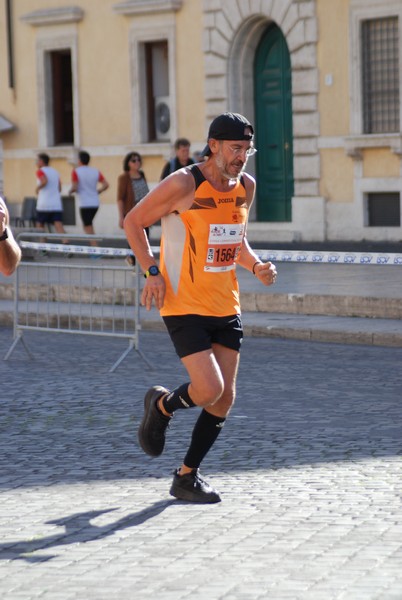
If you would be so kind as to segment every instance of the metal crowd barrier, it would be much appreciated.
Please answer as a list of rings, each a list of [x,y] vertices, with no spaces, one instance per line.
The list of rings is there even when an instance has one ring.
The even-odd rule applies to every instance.
[[[8,360],[18,343],[22,343],[30,358],[35,358],[24,340],[25,331],[45,331],[128,339],[128,347],[111,367],[110,372],[114,371],[133,349],[139,354],[148,366],[152,368],[151,364],[140,350],[140,272],[138,264],[130,267],[123,259],[133,254],[122,237],[113,239],[125,247],[101,247],[105,239],[97,236],[81,236],[65,234],[22,233],[16,238],[25,255],[31,253],[31,260],[24,258],[16,271],[14,297],[14,330],[13,343],[3,360]],[[78,245],[79,241],[88,244],[93,239],[100,246]],[[123,260],[123,264],[115,264],[118,258]],[[112,260],[104,261],[105,256]]]
[[[14,296],[14,340],[4,359],[8,360],[18,343],[22,343],[29,356],[34,358],[23,337],[25,331],[46,331],[120,338],[128,339],[128,347],[110,369],[112,373],[133,349],[139,354],[148,366],[153,368],[139,348],[140,316],[140,273],[138,265],[133,266],[113,264],[117,258],[123,259],[132,254],[124,237],[118,238],[104,238],[96,236],[63,235],[26,232],[18,235],[17,240],[24,252],[24,258],[16,272]],[[264,261],[280,262],[385,265],[402,266],[402,254],[360,252],[264,250],[258,250],[257,254]],[[111,258],[110,265],[96,264],[94,257]],[[112,240],[118,247],[102,247],[106,239]],[[24,259],[28,252],[32,253],[33,260]],[[153,253],[159,253],[159,247],[152,247]],[[90,242],[97,242],[98,246],[90,246]]]

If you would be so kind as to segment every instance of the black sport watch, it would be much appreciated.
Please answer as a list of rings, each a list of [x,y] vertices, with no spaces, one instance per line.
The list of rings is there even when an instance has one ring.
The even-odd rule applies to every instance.
[[[144,277],[147,278],[150,276],[156,276],[160,273],[159,268],[155,265],[151,265],[148,270],[144,273]]]

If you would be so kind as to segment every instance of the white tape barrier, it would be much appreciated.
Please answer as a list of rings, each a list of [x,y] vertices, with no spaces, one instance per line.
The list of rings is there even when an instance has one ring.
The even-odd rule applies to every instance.
[[[84,255],[96,255],[100,256],[125,257],[133,254],[131,249],[127,248],[110,248],[94,246],[81,246],[69,244],[62,244],[44,243],[21,241],[19,243],[22,249],[27,249],[57,253]],[[151,247],[152,251],[159,254],[159,247]]]
[[[337,252],[331,251],[325,252],[313,251],[269,250],[258,250],[257,254],[263,261],[282,262],[307,263],[321,264],[319,263],[338,264],[379,265],[391,265],[402,266],[402,254],[392,253]],[[108,248],[89,246],[81,246],[66,244],[40,243],[34,242],[20,241],[20,247],[40,251],[49,251],[57,253],[62,253],[83,255],[120,256],[125,257],[133,254],[130,248]],[[151,250],[158,255],[160,250],[159,246],[152,246]]]
[[[258,256],[264,261],[279,262],[308,263],[321,264],[319,263],[340,264],[371,265],[396,265],[402,266],[402,254],[391,253],[337,252],[331,251],[327,252],[311,251],[263,250],[257,252]]]

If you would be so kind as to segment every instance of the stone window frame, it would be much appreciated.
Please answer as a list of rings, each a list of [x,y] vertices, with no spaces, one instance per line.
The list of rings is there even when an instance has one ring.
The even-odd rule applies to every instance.
[[[21,21],[38,29],[36,41],[36,81],[38,105],[38,147],[46,150],[51,158],[65,158],[71,162],[75,160],[75,149],[80,146],[80,130],[78,72],[78,39],[77,24],[84,18],[84,12],[79,6],[61,7],[36,10],[21,16]],[[47,91],[47,86],[50,80],[49,63],[47,56],[50,52],[65,49],[70,51],[71,59],[73,94],[73,113],[74,145],[50,145],[50,139],[53,126]],[[58,25],[65,25],[61,35]]]
[[[159,152],[167,156],[170,152],[171,143],[177,136],[177,108],[176,85],[176,32],[175,13],[182,8],[183,0],[130,0],[113,5],[113,11],[118,14],[133,18],[129,32],[129,56],[131,99],[131,131],[132,144],[137,146],[143,154]],[[141,67],[144,63],[144,47],[147,42],[167,41],[168,47],[170,124],[170,140],[149,142],[147,128],[142,115],[146,114],[146,99],[144,91],[146,87],[145,70]]]
[[[129,36],[129,45],[131,89],[131,107],[132,141],[134,145],[150,144],[153,148],[166,145],[170,148],[171,142],[177,136],[176,76],[175,53],[176,42],[174,22],[169,24],[165,21],[164,25],[156,25],[152,27],[139,27],[137,22],[132,25]],[[165,142],[159,141],[148,141],[146,121],[143,117],[147,112],[145,89],[146,91],[146,80],[144,66],[144,59],[145,43],[167,41],[168,47],[169,81],[170,127],[170,140]]]
[[[349,16],[350,32],[349,40],[350,52],[350,60],[349,79],[351,92],[350,97],[350,135],[345,138],[345,150],[348,155],[358,160],[362,160],[362,150],[366,148],[373,148],[388,147],[397,155],[402,155],[402,133],[370,134],[363,133],[363,115],[361,81],[361,74],[362,64],[360,26],[362,21],[391,17],[398,17],[399,37],[399,53],[401,57],[402,41],[402,7],[399,0],[390,0],[385,4],[379,5],[378,0],[351,0]],[[400,88],[400,97],[402,97],[402,60],[400,60],[399,68]],[[402,107],[401,105],[400,118],[402,124]]]
[[[248,91],[253,80],[252,65],[258,43],[270,22],[275,22],[285,37],[290,54],[292,73],[293,140],[295,197],[319,197],[320,159],[318,151],[318,141],[320,134],[318,103],[319,84],[317,50],[318,28],[315,0],[253,0],[235,3],[231,0],[204,0],[204,50],[206,82],[206,130],[211,119],[221,112],[228,110],[244,113],[252,120],[254,116],[254,95]],[[249,171],[253,170],[252,160]]]
[[[40,148],[47,148],[48,152],[51,157],[64,157],[69,160],[73,160],[74,148],[80,147],[80,132],[79,103],[78,68],[78,39],[77,32],[73,31],[69,33],[64,29],[62,36],[59,32],[52,34],[48,31],[38,35],[36,46],[37,80],[38,102],[38,144]],[[55,146],[51,144],[51,133],[53,126],[52,113],[49,109],[49,98],[47,91],[50,80],[49,63],[47,56],[50,52],[65,49],[69,50],[71,55],[72,78],[73,88],[73,118],[74,140],[73,144]]]

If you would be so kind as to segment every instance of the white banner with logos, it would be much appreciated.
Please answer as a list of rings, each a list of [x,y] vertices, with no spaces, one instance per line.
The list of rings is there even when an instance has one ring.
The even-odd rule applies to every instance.
[[[402,253],[349,252],[325,251],[327,252],[315,251],[281,250],[271,250],[256,250],[257,255],[264,261],[279,262],[306,263],[325,264],[386,265],[402,266]],[[20,246],[23,248],[40,251],[46,251],[58,253],[68,253],[82,255],[119,256],[125,257],[133,254],[130,248],[109,248],[94,246],[82,246],[70,244],[61,244],[20,241]],[[152,251],[158,255],[160,250],[159,246],[152,246]]]

